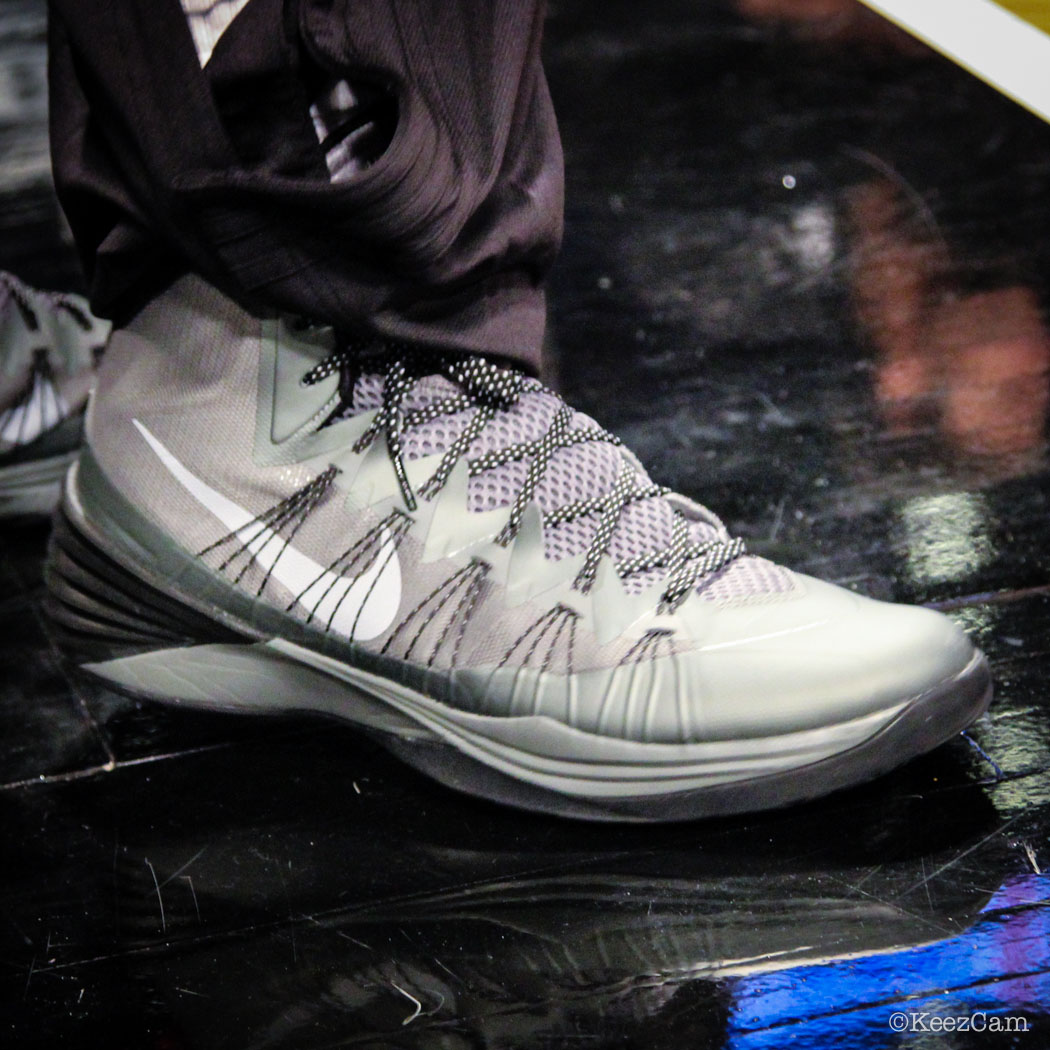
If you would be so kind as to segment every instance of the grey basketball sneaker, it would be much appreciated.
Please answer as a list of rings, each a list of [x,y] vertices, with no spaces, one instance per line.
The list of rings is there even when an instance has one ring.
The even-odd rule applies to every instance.
[[[937,612],[878,603],[750,556],[707,509],[653,484],[633,456],[590,419],[574,412],[540,383],[485,359],[408,346],[340,346],[330,331],[276,317],[257,319],[196,278],[184,278],[111,338],[88,421],[86,448],[68,478],[48,566],[53,615],[91,672],[118,690],[159,701],[227,711],[325,713],[373,732],[402,759],[454,788],[528,808],[572,816],[630,820],[671,820],[776,806],[865,780],[950,738],[985,710],[991,693],[987,663],[958,629]]]
[[[94,365],[108,337],[109,324],[92,316],[85,301],[78,296],[33,290],[9,273],[0,272],[0,516],[51,513],[58,500],[62,477],[75,457],[81,442],[83,412],[94,376]]]

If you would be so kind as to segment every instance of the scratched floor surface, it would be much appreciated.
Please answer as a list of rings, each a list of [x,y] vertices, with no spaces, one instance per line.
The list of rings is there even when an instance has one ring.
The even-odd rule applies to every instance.
[[[657,478],[709,503],[759,552],[879,597],[938,604],[972,632],[996,666],[997,703],[971,734],[873,784],[778,814],[669,827],[625,828],[577,825],[503,811],[432,786],[349,730],[168,712],[124,700],[67,677],[41,611],[45,522],[6,522],[0,532],[0,984],[0,1045],[158,1050],[230,1048],[756,1048],[1050,1046],[1050,534],[1047,452],[1050,129],[846,0],[817,4],[778,0],[631,3],[560,0],[551,13],[547,59],[566,146],[570,198],[565,248],[553,283],[550,370],[567,394],[636,447]],[[0,11],[0,265],[42,285],[69,286],[79,278],[48,182],[42,0],[6,0]],[[972,1018],[981,1033],[892,1032],[890,1016],[903,1011],[919,1018]]]

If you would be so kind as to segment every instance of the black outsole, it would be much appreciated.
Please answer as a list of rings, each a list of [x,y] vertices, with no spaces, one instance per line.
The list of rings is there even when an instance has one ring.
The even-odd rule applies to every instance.
[[[62,508],[54,516],[45,569],[46,596],[45,609],[55,629],[57,638],[67,655],[79,662],[96,661],[183,645],[243,641],[245,637],[154,588],[103,552],[77,529]]]

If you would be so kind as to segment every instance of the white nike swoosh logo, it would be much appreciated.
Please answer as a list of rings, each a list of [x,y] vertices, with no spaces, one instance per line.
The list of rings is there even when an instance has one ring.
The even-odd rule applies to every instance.
[[[342,636],[357,641],[367,641],[382,635],[394,620],[401,602],[401,573],[396,546],[386,531],[382,546],[369,571],[353,579],[337,575],[316,562],[269,528],[262,525],[255,516],[196,477],[137,419],[132,419],[134,425],[173,477],[206,509],[243,542],[261,569],[296,596],[297,603],[317,620]]]
[[[36,375],[31,393],[24,403],[13,406],[0,414],[0,440],[16,446],[29,444],[46,431],[58,425],[69,413],[69,407],[48,378]]]

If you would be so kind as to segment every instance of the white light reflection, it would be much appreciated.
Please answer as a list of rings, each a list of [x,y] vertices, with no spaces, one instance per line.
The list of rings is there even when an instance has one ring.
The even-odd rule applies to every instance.
[[[811,271],[821,271],[832,263],[835,253],[835,221],[830,209],[823,204],[808,204],[796,210],[791,217],[790,229],[787,238],[789,247],[804,266]]]
[[[927,584],[952,581],[973,573],[991,562],[996,554],[990,534],[992,522],[985,500],[979,493],[955,493],[944,495],[916,498],[907,502],[901,509],[908,574],[918,583]]]

